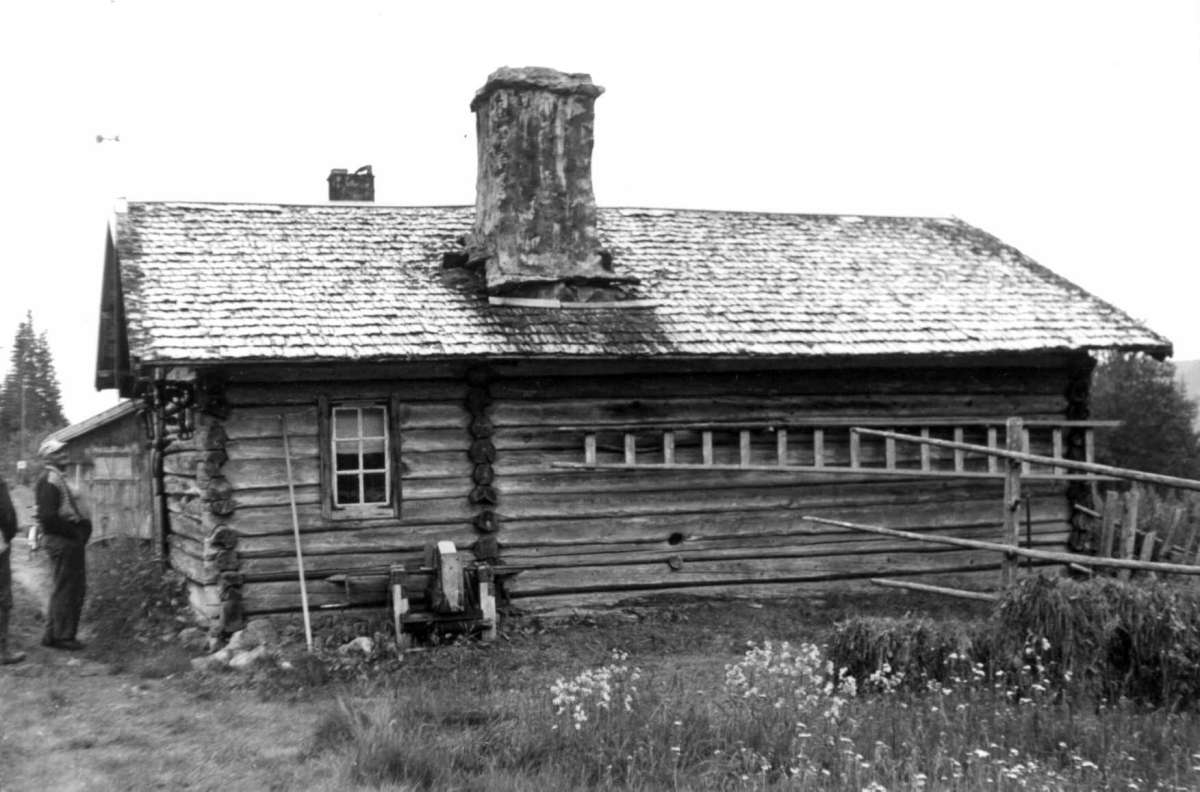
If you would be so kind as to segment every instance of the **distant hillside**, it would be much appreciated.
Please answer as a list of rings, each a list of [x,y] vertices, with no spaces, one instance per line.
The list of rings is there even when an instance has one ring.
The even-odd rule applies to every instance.
[[[1184,384],[1188,395],[1193,401],[1200,401],[1200,360],[1193,360],[1181,361],[1172,361],[1175,366],[1179,380]],[[1200,415],[1196,421],[1197,429],[1200,429]]]

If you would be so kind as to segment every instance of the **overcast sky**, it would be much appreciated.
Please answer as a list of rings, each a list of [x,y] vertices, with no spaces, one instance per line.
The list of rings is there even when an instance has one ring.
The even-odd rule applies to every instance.
[[[27,2],[7,0],[0,7],[0,149],[3,167],[0,215],[5,246],[0,298],[0,367],[8,367],[8,345],[26,309],[49,335],[69,419],[77,421],[115,402],[115,395],[92,390],[104,232],[114,197],[318,203],[324,200],[328,170],[373,165],[379,203],[432,205],[473,203],[475,146],[470,97],[496,66],[539,65],[587,73],[608,90],[597,102],[594,184],[600,205],[812,212],[957,216],[994,234],[1174,340],[1177,359],[1200,358],[1200,33],[1200,0],[1105,2],[755,2],[455,3],[343,2]]]

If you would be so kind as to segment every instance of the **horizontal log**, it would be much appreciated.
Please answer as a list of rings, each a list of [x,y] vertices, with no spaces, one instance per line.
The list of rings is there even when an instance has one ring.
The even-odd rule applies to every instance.
[[[276,409],[268,407],[245,407],[233,410],[223,424],[230,440],[282,437],[280,414],[287,416],[289,435],[306,436],[317,436],[317,411],[315,405],[311,407],[296,406]],[[438,402],[423,402],[403,403],[399,422],[404,429],[466,429],[471,418],[460,401],[446,403]]]
[[[281,454],[277,459],[249,459],[231,458],[221,467],[221,473],[237,491],[245,488],[288,487],[287,466]],[[292,481],[295,486],[317,486],[320,481],[318,458],[293,456],[291,461]]]
[[[420,531],[435,525],[461,526],[470,524],[477,512],[464,497],[445,500],[417,501],[402,504],[400,518],[383,516],[378,518],[324,517],[317,501],[301,501],[296,509],[301,531],[352,531],[364,528],[392,528]],[[245,536],[283,533],[291,536],[292,517],[284,488],[282,502],[240,507],[228,519],[228,523]]]
[[[938,369],[963,373],[989,369],[1001,372],[1050,369],[1054,376],[1064,376],[1067,371],[1088,363],[1088,355],[1076,352],[1058,353],[1017,352],[954,356],[940,355],[824,355],[812,357],[706,356],[702,358],[659,356],[645,358],[603,359],[522,358],[510,359],[490,359],[487,363],[499,381],[522,377],[554,377],[617,376],[635,374],[689,373],[707,376],[722,372],[787,371],[803,371],[819,376],[863,370],[875,371],[893,369],[913,373],[915,379]]]
[[[177,509],[172,509],[170,528],[172,534],[183,536],[202,543],[209,533],[200,520]]]
[[[281,460],[283,456],[282,436],[278,437],[259,437],[231,439],[226,445],[226,452],[231,459],[246,460]],[[292,434],[289,426],[289,442],[292,455],[296,459],[308,457],[316,458],[319,453],[317,437],[313,435]]]
[[[741,424],[786,424],[790,421],[807,422],[830,416],[853,414],[859,417],[882,417],[902,421],[953,414],[976,415],[991,418],[1002,415],[1061,414],[1066,405],[1064,397],[980,397],[965,395],[959,398],[930,396],[897,398],[859,394],[846,396],[790,397],[748,396],[712,398],[678,398],[666,400],[613,400],[581,399],[559,402],[531,401],[527,402],[499,401],[492,408],[492,420],[499,426],[579,426],[597,428],[607,425],[628,425],[644,422],[691,424],[726,421]]]
[[[298,580],[271,582],[250,582],[242,586],[243,607],[247,615],[251,615],[275,612],[296,611],[300,609],[300,585]],[[307,596],[312,610],[318,610],[343,607],[349,604],[344,585],[323,580],[316,579],[306,581]]]
[[[460,549],[468,547],[479,536],[469,524],[455,526],[437,525],[399,527],[395,526],[364,528],[349,530],[301,530],[301,548],[306,557],[313,555],[347,553],[399,553],[423,550],[427,546],[440,540],[452,540]],[[243,535],[238,547],[239,555],[245,559],[281,557],[294,553],[294,536],[280,533]]]
[[[168,562],[172,568],[182,573],[189,581],[203,585],[211,584],[216,582],[216,572],[215,568],[205,563],[201,558],[189,551],[186,546],[186,540],[178,536],[169,536]]]
[[[525,570],[508,582],[506,588],[510,597],[516,598],[573,592],[603,591],[612,592],[700,587],[723,585],[774,582],[792,582],[892,576],[898,573],[919,574],[958,572],[975,569],[998,568],[998,562],[977,551],[949,550],[921,553],[879,554],[760,560],[748,559],[686,563],[677,570],[666,563],[619,566],[586,566]]]
[[[635,378],[624,375],[509,377],[498,379],[490,389],[498,400],[554,400],[588,398],[670,398],[682,396],[713,397],[753,394],[771,396],[794,395],[855,395],[867,392],[889,395],[925,394],[930,395],[993,394],[1016,396],[1034,394],[1057,397],[1063,392],[1064,378],[1062,373],[1043,369],[863,369],[859,370],[806,371],[784,370],[719,373],[710,372],[681,374],[646,372]]]
[[[698,512],[669,515],[638,515],[619,518],[601,517],[580,517],[505,521],[499,537],[506,547],[514,548],[633,542],[672,542],[679,543],[751,536],[836,535],[852,537],[855,532],[818,525],[803,519],[801,510],[781,509],[767,511],[715,513]],[[849,508],[845,499],[832,499],[824,502],[812,501],[804,510],[836,518],[868,521],[885,516],[900,527],[916,529],[995,524],[999,521],[998,501],[954,504],[938,500],[916,501],[900,509],[856,501],[857,505]],[[1035,531],[1043,525],[1067,524],[1063,510],[1048,503],[1034,510]],[[1066,499],[1057,498],[1053,503],[1060,503]]]
[[[623,566],[631,564],[667,563],[673,560],[686,564],[725,560],[769,561],[787,558],[809,558],[861,556],[885,554],[893,556],[909,553],[931,553],[931,546],[908,540],[849,540],[843,537],[822,541],[814,537],[790,537],[785,540],[773,536],[772,540],[751,538],[701,542],[672,546],[667,543],[653,546],[639,545],[604,545],[575,548],[552,547],[543,553],[540,548],[511,549],[503,547],[501,556],[506,564],[524,569],[587,566]],[[1001,533],[999,526],[939,530],[936,535],[993,539]],[[1052,534],[1038,534],[1033,546],[1062,547],[1069,533],[1069,526],[1057,524],[1058,531]]]
[[[278,382],[231,383],[225,390],[225,397],[236,410],[246,406],[313,405],[320,394],[326,396],[332,401],[387,399],[394,393],[404,402],[434,401],[461,403],[466,394],[466,383],[463,378],[453,379],[409,379],[400,383],[390,379],[332,380],[313,382]]]
[[[370,380],[392,381],[435,380],[463,381],[468,368],[476,363],[459,359],[448,361],[413,360],[398,362],[380,362],[372,361],[324,363],[264,362],[235,366],[221,366],[221,373],[230,380],[231,387],[237,384],[294,387],[299,383],[313,383],[317,385],[336,382]]]
[[[337,574],[362,574],[371,572],[386,575],[390,565],[419,560],[423,557],[424,545],[405,550],[389,552],[377,552],[366,554],[343,553],[335,554],[304,554],[305,579],[326,577]],[[298,571],[294,550],[292,555],[265,557],[242,558],[240,569],[248,582],[296,579]]]

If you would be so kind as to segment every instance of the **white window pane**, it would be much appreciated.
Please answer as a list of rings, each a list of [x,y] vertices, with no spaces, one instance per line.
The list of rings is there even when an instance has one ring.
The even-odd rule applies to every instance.
[[[338,438],[354,438],[359,436],[358,423],[358,410],[354,408],[334,409],[334,436]]]
[[[362,437],[384,437],[385,431],[384,410],[381,408],[362,408]]]

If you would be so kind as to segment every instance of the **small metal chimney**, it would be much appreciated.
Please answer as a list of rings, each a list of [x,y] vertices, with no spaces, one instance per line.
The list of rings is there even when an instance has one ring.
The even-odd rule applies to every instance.
[[[374,179],[371,166],[366,164],[358,169],[354,173],[350,173],[345,169],[332,169],[328,177],[329,194],[329,201],[353,201],[374,202]]]

